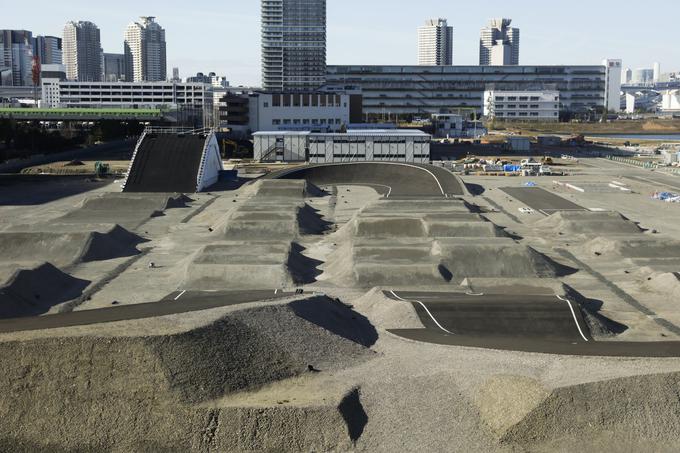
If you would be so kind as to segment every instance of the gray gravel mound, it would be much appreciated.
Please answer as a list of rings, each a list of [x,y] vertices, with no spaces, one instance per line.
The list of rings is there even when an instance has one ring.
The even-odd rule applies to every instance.
[[[49,263],[46,263],[33,269],[25,269],[17,271],[0,289],[0,318],[11,318],[40,315],[45,313],[54,306],[79,297],[91,282],[75,278],[63,272]]]
[[[611,433],[613,438],[636,438],[651,446],[658,442],[680,441],[680,399],[677,392],[680,387],[680,373],[640,376],[585,384],[561,388],[552,391],[514,425],[501,435],[501,441],[530,448],[534,444],[557,439],[562,443],[570,439],[586,451],[594,451],[592,440],[596,440],[603,432]]]
[[[357,313],[324,297],[314,297],[291,305],[271,306],[235,312],[210,325],[176,335],[152,337],[112,338],[84,337],[46,339],[0,344],[0,391],[4,396],[0,401],[0,446],[10,446],[6,451],[154,451],[348,451],[361,433],[366,422],[359,391],[350,383],[345,390],[329,391],[325,402],[297,405],[287,403],[243,406],[221,403],[222,399],[246,391],[255,392],[262,386],[295,376],[330,372],[359,364],[375,356],[369,349],[332,331],[351,333]],[[326,328],[301,317],[312,319],[328,305],[334,306],[330,319],[318,319]],[[357,331],[364,332],[365,325],[357,321]]]
[[[535,223],[536,227],[542,230],[550,230],[556,233],[569,234],[602,235],[605,231],[607,235],[625,235],[642,233],[643,231],[639,226],[617,212],[566,211],[560,211],[550,216]]]

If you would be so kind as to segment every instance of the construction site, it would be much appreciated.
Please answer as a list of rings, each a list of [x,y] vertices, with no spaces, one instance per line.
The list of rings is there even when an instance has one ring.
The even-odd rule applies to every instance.
[[[499,172],[456,174],[443,166],[392,161],[281,165],[277,171],[256,175],[241,172],[227,181],[215,135],[206,129],[189,133],[147,130],[138,141],[124,180],[94,180],[78,177],[0,176],[0,367],[0,450],[30,452],[103,451],[118,452],[397,451],[519,452],[677,451],[680,438],[680,227],[678,205],[652,197],[660,191],[680,191],[679,176],[602,158],[553,159],[569,170],[537,179],[535,173],[508,178]]]

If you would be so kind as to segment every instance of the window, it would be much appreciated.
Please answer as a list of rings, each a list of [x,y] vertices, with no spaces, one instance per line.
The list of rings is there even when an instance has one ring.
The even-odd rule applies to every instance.
[[[536,96],[532,96],[530,100],[533,101],[539,101],[540,99],[540,98]]]
[[[289,125],[291,124],[291,120],[289,119],[284,119],[283,122],[284,125]]]
[[[268,108],[269,107],[269,103],[268,102],[264,102],[263,106],[264,108]]]
[[[279,119],[274,119],[273,121],[272,119],[272,124],[275,125],[279,125],[281,124],[281,120]]]
[[[520,117],[524,117],[528,116],[528,112],[520,112],[519,115]]]
[[[319,120],[317,119],[312,119],[312,123],[313,125],[317,125],[319,122]]]
[[[335,124],[339,125],[342,124],[342,123],[341,119],[336,119],[335,122]]]
[[[532,104],[530,107],[530,108],[535,109],[536,109],[540,108],[538,104]]]
[[[516,109],[517,107],[517,105],[515,104],[511,104],[513,105],[508,105],[507,108],[510,109]]]
[[[508,97],[508,101],[517,101],[517,97],[516,96],[514,97]]]
[[[501,96],[496,96],[495,99],[496,102],[504,101],[505,99],[505,97]]]
[[[301,124],[301,120],[299,119],[294,119],[293,122],[293,124],[297,125]]]
[[[530,99],[526,96],[522,96],[524,97],[520,97],[519,100],[522,101],[527,101]]]
[[[530,107],[526,104],[523,104],[519,106],[521,110],[522,109],[526,109]]]
[[[302,123],[306,125],[310,124],[310,120],[308,119],[303,119]]]

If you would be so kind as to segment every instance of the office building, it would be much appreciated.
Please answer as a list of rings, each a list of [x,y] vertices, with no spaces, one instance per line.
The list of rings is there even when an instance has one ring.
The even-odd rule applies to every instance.
[[[254,159],[263,162],[308,162],[313,164],[343,162],[381,161],[417,163],[429,163],[431,136],[419,130],[408,130],[394,129],[392,130],[350,130],[345,133],[276,132],[258,132],[254,134]]]
[[[622,61],[614,59],[605,59],[602,63],[606,71],[605,100],[604,104],[605,108],[608,112],[619,112],[621,109],[621,85]]]
[[[262,40],[262,68],[263,88],[268,91],[313,91],[324,85],[326,70],[326,0],[261,0]]]
[[[361,96],[359,92],[326,92],[262,93],[258,92],[244,93],[236,93],[232,91],[220,96],[216,101],[221,127],[227,128],[244,136],[260,131],[291,131],[336,132],[346,128],[350,123],[358,123],[362,121]]]
[[[126,78],[125,54],[105,53],[103,55],[103,82],[112,82],[125,81]]]
[[[150,81],[148,82],[163,81],[167,80],[167,63],[165,30],[155,21],[155,17],[145,16],[140,18],[140,22],[131,23],[126,30],[124,44],[126,72],[126,80],[133,82]]]
[[[602,110],[608,99],[606,95],[607,81],[612,73],[608,66],[601,65],[587,66],[505,66],[501,67],[481,66],[329,66],[327,78],[329,86],[346,87],[355,87],[362,90],[364,116],[370,121],[391,121],[441,113],[456,113],[460,112],[482,114],[484,92],[492,89],[502,91],[558,91],[560,95],[561,112],[566,114],[583,115]],[[620,84],[620,69],[618,75]]]
[[[489,90],[484,93],[484,117],[491,119],[522,121],[559,122],[560,102],[560,95],[558,91],[503,91]]]
[[[429,66],[445,66],[453,64],[453,27],[447,25],[447,19],[431,19],[418,29],[418,64]]]
[[[673,90],[667,90],[662,93],[662,99],[661,108],[662,112],[667,113],[680,113],[680,90],[675,89]]]
[[[632,74],[633,72],[631,68],[626,68],[624,72],[623,70],[622,77],[622,85],[626,85],[631,83],[632,81]]]
[[[491,19],[488,26],[482,29],[480,40],[480,65],[487,66],[496,66],[519,65],[520,37],[520,29],[510,27],[512,21],[509,19]]]
[[[39,58],[41,64],[44,65],[62,64],[62,39],[54,36],[36,36],[33,40],[33,54]]]
[[[24,30],[0,30],[0,85],[7,86],[32,86],[33,41],[31,32]]]
[[[94,23],[86,21],[80,21],[78,22],[69,22],[65,25],[62,45],[63,49],[63,62],[66,67],[67,77],[69,80],[86,82],[94,82],[101,81],[102,73],[102,58],[100,30]]]

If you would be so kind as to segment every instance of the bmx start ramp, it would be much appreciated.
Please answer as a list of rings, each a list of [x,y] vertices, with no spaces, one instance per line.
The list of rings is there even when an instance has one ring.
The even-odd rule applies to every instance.
[[[192,193],[199,192],[216,183],[223,168],[218,143],[214,133],[210,131],[197,131],[177,132],[173,130],[152,130],[148,129],[143,134],[139,141],[129,168],[128,175],[123,187],[123,192],[154,193]]]

